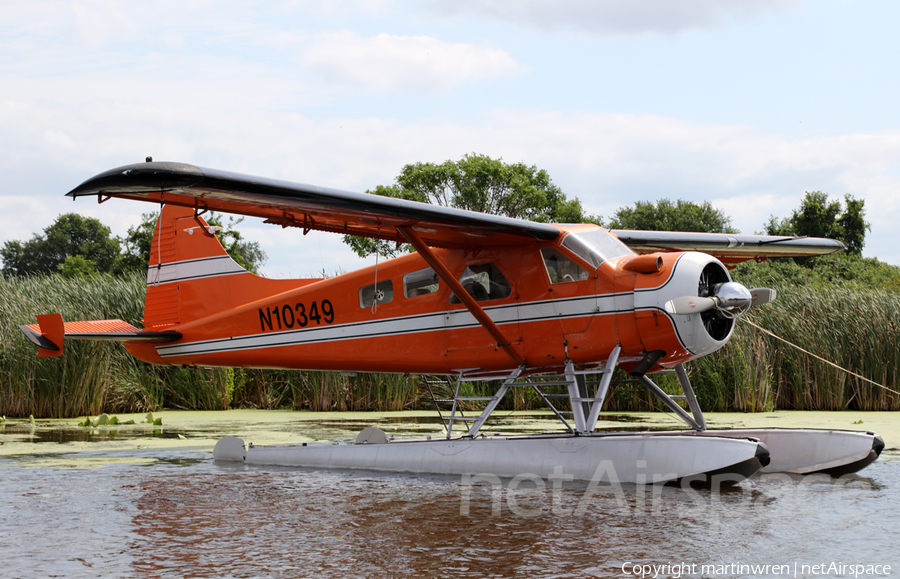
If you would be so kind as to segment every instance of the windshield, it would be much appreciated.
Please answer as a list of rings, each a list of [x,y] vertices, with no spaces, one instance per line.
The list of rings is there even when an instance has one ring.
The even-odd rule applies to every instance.
[[[617,238],[606,230],[598,228],[593,230],[575,232],[571,232],[563,239],[563,245],[596,268],[602,263],[610,259],[626,255],[630,255],[634,253]]]

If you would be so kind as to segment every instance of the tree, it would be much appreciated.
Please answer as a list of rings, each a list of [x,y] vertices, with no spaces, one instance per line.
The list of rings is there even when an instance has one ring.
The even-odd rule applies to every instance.
[[[78,270],[91,269],[100,272],[112,272],[120,251],[118,240],[111,236],[110,229],[94,218],[87,218],[75,213],[67,213],[59,216],[53,224],[47,227],[42,235],[36,233],[29,242],[7,241],[0,250],[0,255],[3,261],[3,272],[7,274],[22,275],[57,272],[69,257],[80,257]]]
[[[533,221],[561,223],[599,222],[599,218],[585,215],[578,199],[569,200],[557,185],[553,184],[547,172],[522,163],[508,164],[499,159],[472,153],[457,161],[447,161],[441,164],[427,163],[415,163],[404,166],[393,185],[380,185],[368,193]],[[393,243],[345,235],[344,240],[361,258],[373,254],[377,250],[381,255],[394,256],[399,252]]]
[[[65,261],[57,266],[58,272],[64,277],[69,279],[90,277],[98,273],[93,262],[79,255],[67,256]]]
[[[843,211],[840,201],[829,199],[827,194],[820,191],[807,192],[799,208],[793,211],[791,217],[779,219],[771,215],[765,227],[768,235],[822,237],[836,239],[843,242],[847,247],[847,253],[860,256],[864,245],[866,231],[870,231],[870,226],[864,219],[864,200],[858,200],[849,194],[845,196],[845,207]]]
[[[129,227],[126,236],[122,239],[123,249],[117,268],[119,272],[147,270],[151,245],[158,214],[152,212],[142,214],[142,221],[137,227]]]
[[[717,233],[740,233],[731,224],[731,219],[721,210],[715,209],[708,200],[700,204],[679,199],[674,203],[664,197],[655,204],[648,201],[636,201],[633,207],[624,207],[617,210],[608,225],[610,229],[622,229],[656,231],[675,231]]]
[[[221,228],[215,233],[228,254],[240,265],[249,271],[255,272],[267,259],[265,252],[260,248],[259,243],[246,240],[235,227],[243,221],[243,217],[236,219],[230,215],[226,224],[218,214],[210,213],[207,220],[209,225]],[[138,226],[129,228],[128,232],[123,240],[124,250],[118,265],[118,271],[137,271],[146,270],[149,260],[153,235],[158,217],[158,213],[142,213],[142,221]]]

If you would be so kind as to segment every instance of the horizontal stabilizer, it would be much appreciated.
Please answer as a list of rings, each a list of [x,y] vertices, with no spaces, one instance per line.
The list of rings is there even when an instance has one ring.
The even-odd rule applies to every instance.
[[[38,323],[19,326],[27,338],[39,347],[39,357],[47,357],[58,356],[62,354],[64,338],[73,339],[103,341],[130,341],[171,342],[181,338],[181,334],[174,331],[143,331],[122,320],[106,320],[63,322],[60,314],[38,315]]]

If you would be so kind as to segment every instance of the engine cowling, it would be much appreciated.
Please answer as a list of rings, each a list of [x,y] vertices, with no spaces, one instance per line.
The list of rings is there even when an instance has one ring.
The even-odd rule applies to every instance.
[[[707,254],[696,252],[685,252],[678,258],[667,281],[657,288],[635,289],[635,310],[639,312],[649,310],[661,312],[670,318],[677,337],[684,349],[698,357],[714,352],[726,344],[732,335],[736,317],[745,312],[750,305],[750,292],[742,285],[732,281],[727,269],[719,260]],[[688,313],[675,313],[668,305],[675,300],[683,300]],[[707,307],[708,302],[704,301],[716,297],[721,298],[715,307]],[[694,303],[697,311],[691,311],[690,303]]]

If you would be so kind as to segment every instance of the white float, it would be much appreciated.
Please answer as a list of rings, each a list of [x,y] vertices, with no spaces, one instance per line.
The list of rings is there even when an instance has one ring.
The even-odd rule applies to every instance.
[[[884,447],[884,440],[873,432],[833,430],[765,428],[761,429],[708,430],[697,433],[704,436],[745,438],[750,437],[758,439],[767,446],[771,454],[771,461],[760,471],[764,473],[783,472],[797,474],[824,473],[837,476],[858,471],[875,461]]]
[[[716,485],[727,485],[737,483],[756,472],[768,462],[769,451],[759,441],[743,438],[698,436],[694,433],[618,433],[610,434],[573,435],[495,436],[451,439],[401,440],[379,443],[309,443],[302,445],[263,447],[244,444],[241,438],[225,437],[214,448],[214,459],[221,461],[239,461],[245,464],[377,470],[381,471],[454,475],[483,473],[504,477],[514,477],[528,474],[547,479],[632,483],[666,483],[683,479]]]
[[[564,375],[520,378],[518,370],[505,377],[495,396],[482,398],[460,397],[458,384],[465,380],[496,380],[497,376],[480,378],[460,375],[449,416],[442,415],[448,438],[389,441],[382,431],[371,427],[362,430],[355,443],[307,443],[300,446],[270,447],[246,446],[240,438],[226,437],[217,442],[214,452],[215,460],[264,465],[362,469],[398,472],[462,475],[468,473],[513,477],[528,474],[544,478],[560,476],[565,480],[650,484],[694,480],[714,485],[735,484],[757,472],[824,473],[837,476],[858,471],[876,460],[884,446],[882,438],[871,432],[805,429],[755,429],[709,430],[683,367],[675,367],[684,396],[669,396],[645,375],[633,376],[693,429],[681,431],[625,433],[594,433],[601,406],[610,387],[619,349],[615,349],[604,367],[577,371],[569,361]],[[505,394],[512,387],[533,387],[566,427],[570,433],[520,436],[484,436],[478,432]],[[566,385],[573,424],[569,423],[540,387],[547,384]],[[461,403],[480,399],[487,404],[478,417],[467,417],[458,412]],[[450,438],[455,423],[471,424],[465,437]],[[586,376],[598,373],[599,381],[589,382]],[[688,411],[675,401],[684,398]],[[596,386],[591,397],[590,386]]]

